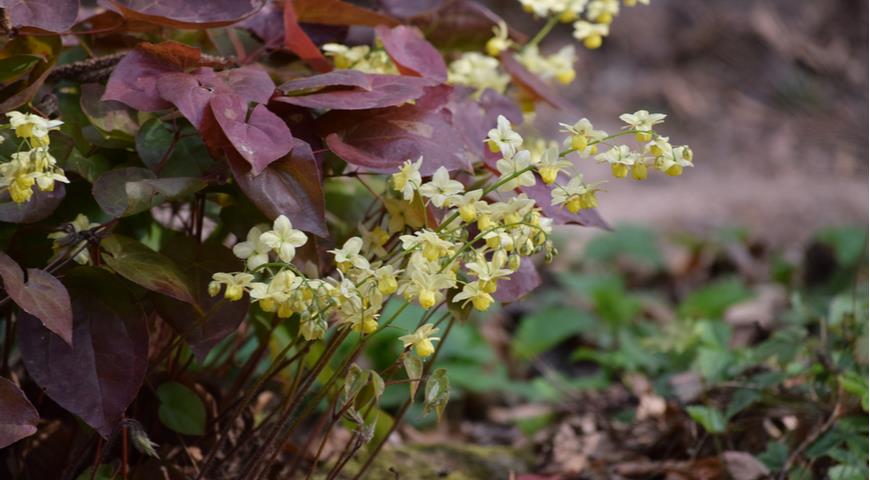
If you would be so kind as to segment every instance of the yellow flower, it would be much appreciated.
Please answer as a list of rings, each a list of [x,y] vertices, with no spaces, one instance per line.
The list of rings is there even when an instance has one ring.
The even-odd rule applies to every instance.
[[[441,340],[437,337],[432,337],[440,330],[431,324],[427,323],[418,328],[414,333],[399,337],[399,341],[403,342],[403,348],[414,347],[415,352],[421,357],[427,357],[433,354],[435,350],[433,342]]]
[[[43,147],[49,145],[49,132],[53,130],[58,130],[60,126],[64,122],[57,120],[49,120],[34,114],[26,114],[16,111],[5,113],[9,120],[10,125],[15,131],[16,135],[20,138],[28,140],[32,147]]]

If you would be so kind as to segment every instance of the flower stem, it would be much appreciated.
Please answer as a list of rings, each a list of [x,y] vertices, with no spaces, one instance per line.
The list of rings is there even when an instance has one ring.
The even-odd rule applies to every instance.
[[[559,21],[558,16],[554,16],[549,18],[547,22],[535,35],[522,49],[525,49],[536,46],[546,37]]]

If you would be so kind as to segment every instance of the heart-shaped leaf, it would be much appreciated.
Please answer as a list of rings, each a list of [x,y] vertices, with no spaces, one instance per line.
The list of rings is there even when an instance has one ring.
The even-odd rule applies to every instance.
[[[430,83],[423,79],[412,77],[393,75],[364,74],[365,82],[356,76],[341,75],[337,82],[344,82],[345,86],[337,83],[322,86],[346,87],[313,92],[308,94],[302,94],[275,98],[276,101],[309,108],[340,110],[357,110],[390,107],[404,104],[411,100],[417,99],[424,95],[424,87]],[[300,79],[281,86],[291,89],[303,86],[316,85],[320,79]],[[338,78],[338,71],[314,77],[323,77]]]
[[[38,318],[46,328],[57,335],[67,343],[72,344],[72,337],[73,321],[69,294],[61,282],[51,274],[42,270],[31,268],[27,269],[27,281],[25,282],[24,273],[16,262],[4,253],[0,251],[0,273],[5,291],[22,310]]]
[[[426,382],[425,389],[425,396],[423,408],[423,414],[427,415],[434,410],[440,422],[440,420],[448,402],[450,395],[450,387],[447,372],[444,368],[437,368],[429,377]]]
[[[54,190],[47,192],[41,191],[34,185],[34,192],[30,200],[24,203],[17,203],[11,200],[8,191],[0,194],[0,222],[14,223],[18,224],[38,222],[52,214],[60,204],[65,195],[66,187],[60,183],[56,183]]]
[[[248,118],[246,103],[242,97],[235,95],[219,95],[211,99],[210,106],[212,112],[221,129],[237,152],[252,166],[252,174],[257,175],[271,163],[289,153],[293,145],[293,138],[287,125],[276,115],[270,111],[263,105],[256,105]]]
[[[51,32],[64,32],[70,29],[76,21],[79,9],[79,0],[56,0],[49,2],[42,0],[9,0],[3,4],[7,11],[13,27],[32,27]]]
[[[80,104],[82,111],[94,126],[111,137],[129,140],[135,135],[139,127],[136,117],[136,112],[122,103],[109,100],[100,100],[105,90],[102,85],[91,83],[81,85]]]
[[[106,264],[120,275],[137,284],[149,290],[195,305],[196,302],[190,280],[172,260],[160,253],[152,250],[136,240],[116,234],[102,240],[100,244],[106,253],[102,257]]]
[[[78,267],[65,274],[64,282],[71,295],[74,324],[72,347],[53,335],[33,316],[27,314],[21,315],[18,332],[18,343],[26,369],[33,380],[45,390],[46,394],[62,407],[77,415],[105,438],[109,436],[136,395],[142,383],[147,368],[148,336],[145,313],[141,309],[139,300],[134,297],[119,278],[101,269],[90,267]]]
[[[111,0],[112,4],[116,6],[127,18],[178,28],[199,29],[213,28],[229,25],[240,21],[257,12],[265,4],[267,0],[250,0],[246,1],[230,0],[199,0],[195,1],[181,0],[162,0],[156,2],[152,0]]]
[[[177,382],[167,382],[160,385],[156,391],[156,395],[160,401],[158,415],[162,423],[172,430],[185,435],[201,435],[205,434],[206,412],[202,399],[191,389]]]
[[[96,201],[105,212],[117,218],[128,216],[147,210],[162,203],[182,198],[204,188],[207,184],[198,178],[187,177],[167,178],[157,178],[153,172],[145,168],[129,167],[110,170],[99,176],[93,183],[92,192]]]
[[[0,377],[0,450],[20,440],[36,433],[39,416],[37,411],[19,387],[6,378]]]
[[[427,87],[427,93],[414,104],[371,111],[331,113],[323,116],[320,123],[327,132],[326,139],[327,147],[350,164],[381,172],[392,173],[405,161],[423,156],[421,171],[424,175],[430,175],[441,166],[451,170],[469,169],[472,162],[480,157],[469,151],[461,133],[454,124],[452,114],[447,107],[447,100],[451,91],[449,87]]]
[[[375,31],[381,40],[387,53],[396,65],[401,73],[408,75],[413,75],[426,78],[435,84],[445,82],[447,78],[447,68],[442,55],[430,43],[425,40],[419,30],[413,27],[405,26],[398,26],[391,29],[385,26],[378,26]]]

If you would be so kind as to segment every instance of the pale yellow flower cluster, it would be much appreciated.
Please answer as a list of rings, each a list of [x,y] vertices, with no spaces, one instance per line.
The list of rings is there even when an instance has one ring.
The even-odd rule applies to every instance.
[[[664,121],[666,115],[641,110],[631,114],[623,114],[619,118],[627,124],[623,131],[610,137],[605,131],[595,130],[591,122],[584,118],[573,125],[561,124],[563,132],[569,133],[563,144],[570,151],[576,151],[583,157],[593,156],[600,163],[610,164],[613,177],[624,178],[631,172],[633,179],[646,180],[650,166],[670,176],[680,176],[684,168],[693,166],[693,151],[686,145],[675,147],[669,143],[669,138],[659,135],[653,128]],[[641,145],[640,150],[632,150],[628,145],[611,145],[607,143],[610,138],[632,134]],[[602,153],[598,153],[600,144],[610,145],[610,149]]]
[[[599,0],[519,0],[525,10],[537,17],[550,18],[566,23],[573,23],[574,31],[574,37],[588,48],[593,49],[600,47],[604,37],[609,36],[609,26],[620,12],[622,5],[633,7],[639,3],[649,5],[649,0]]]
[[[42,191],[53,191],[56,182],[69,183],[63,171],[57,164],[56,160],[49,151],[50,138],[48,132],[58,129],[63,122],[56,120],[49,120],[34,114],[28,114],[15,111],[6,113],[9,123],[7,128],[13,129],[20,142],[18,151],[10,155],[8,161],[0,164],[0,190],[7,189],[11,198],[15,203],[24,203],[30,200],[33,194],[35,185]]]
[[[399,73],[397,68],[388,55],[383,49],[373,49],[367,45],[361,45],[350,47],[342,44],[334,43],[327,43],[321,47],[324,52],[325,56],[332,58],[336,68],[341,69],[352,69],[375,74],[397,74]]]

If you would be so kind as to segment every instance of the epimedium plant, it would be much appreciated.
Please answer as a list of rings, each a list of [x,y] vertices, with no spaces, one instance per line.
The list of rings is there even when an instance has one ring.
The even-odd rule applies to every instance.
[[[532,257],[555,255],[549,235],[557,224],[607,227],[595,210],[600,183],[587,183],[579,170],[592,160],[609,165],[614,177],[644,180],[652,170],[676,177],[692,162],[692,152],[655,131],[666,115],[640,111],[619,117],[627,126],[611,135],[584,119],[561,125],[562,140],[542,138],[529,126],[538,103],[564,107],[551,82],[567,84],[575,80],[573,44],[545,56],[538,45],[561,22],[573,24],[573,36],[588,48],[599,47],[621,5],[617,0],[521,1],[523,8],[546,21],[530,41],[476,2],[431,2],[426,11],[398,2],[384,2],[378,11],[341,1],[229,2],[148,2],[113,0],[109,9],[87,9],[65,0],[50,12],[19,1],[3,11],[8,38],[2,51],[2,109],[7,112],[0,147],[4,254],[0,254],[5,329],[0,404],[4,420],[0,444],[18,449],[17,474],[40,454],[40,443],[26,438],[49,425],[79,440],[76,452],[56,470],[61,478],[104,471],[128,475],[133,447],[197,478],[211,478],[220,469],[237,479],[315,472],[330,431],[342,424],[353,437],[325,468],[334,479],[354,455],[364,452],[359,478],[419,395],[425,411],[442,415],[450,394],[448,372],[433,365],[453,326],[472,313],[521,298],[541,283]],[[384,370],[365,368],[359,353],[412,303],[423,309],[416,328],[399,337],[404,351]],[[386,385],[408,383],[408,399],[392,415],[378,407]],[[196,459],[164,429],[195,438],[205,455]],[[30,400],[41,391],[57,405],[42,419]],[[303,428],[309,432],[296,454],[272,467]],[[268,390],[276,399],[250,418],[257,399]]]

